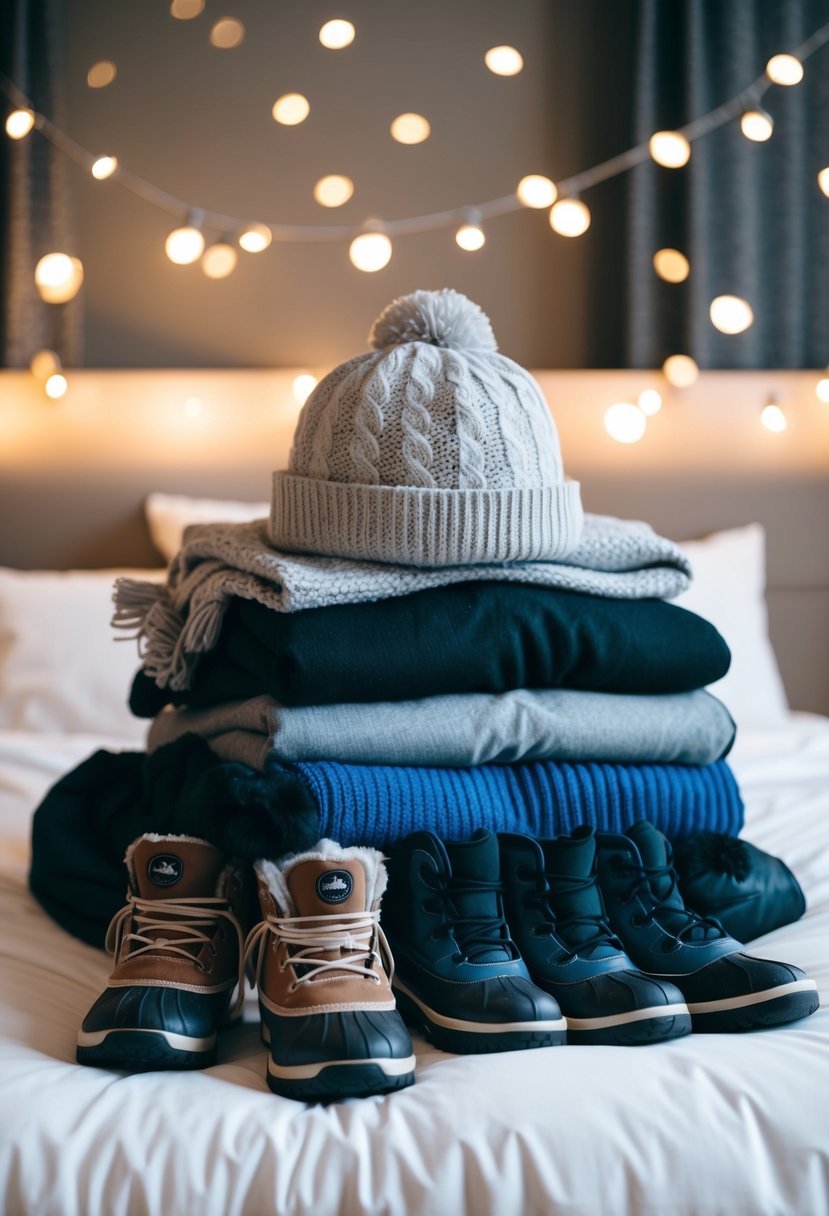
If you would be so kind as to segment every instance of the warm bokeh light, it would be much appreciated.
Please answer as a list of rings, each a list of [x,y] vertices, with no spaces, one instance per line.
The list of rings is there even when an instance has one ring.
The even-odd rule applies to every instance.
[[[674,284],[682,282],[688,278],[690,271],[690,265],[686,256],[674,248],[664,248],[657,251],[653,256],[653,264],[656,274],[665,281]]]
[[[171,0],[170,9],[170,14],[175,18],[181,20],[188,20],[197,17],[204,10],[204,0]]]
[[[212,27],[210,33],[210,41],[213,46],[219,49],[232,49],[239,45],[245,37],[245,27],[242,21],[231,17],[225,17],[217,21]]]
[[[816,397],[823,403],[829,403],[829,378],[824,377],[818,380],[815,389]]]
[[[817,178],[819,187],[825,196],[829,197],[829,165],[818,173]]]
[[[207,248],[202,257],[201,265],[204,272],[207,277],[214,280],[224,279],[230,275],[236,267],[238,258],[237,252],[234,246],[222,240]]]
[[[297,93],[289,93],[281,96],[274,102],[272,109],[272,115],[275,121],[282,125],[292,126],[301,124],[308,116],[310,112],[310,103],[304,95]]]
[[[455,235],[456,242],[460,248],[466,251],[476,251],[483,247],[486,241],[486,237],[482,228],[475,224],[465,224],[458,229]]]
[[[188,225],[176,229],[170,232],[165,241],[165,251],[170,261],[178,265],[192,264],[203,254],[205,242],[204,237],[199,229]]]
[[[101,88],[106,87],[112,83],[116,77],[117,73],[117,68],[114,62],[108,60],[104,60],[96,63],[87,71],[87,83],[90,88]]]
[[[47,378],[44,387],[44,391],[49,398],[55,400],[61,398],[66,394],[68,387],[68,382],[65,376],[60,373],[54,373]]]
[[[773,120],[767,112],[759,108],[753,108],[743,113],[740,120],[741,130],[745,137],[754,142],[765,142],[772,137],[774,125]]]
[[[667,358],[663,364],[663,372],[666,378],[671,385],[678,388],[684,388],[689,387],[697,381],[699,374],[698,366],[692,357],[684,354],[675,354]]]
[[[352,263],[359,270],[371,273],[383,269],[390,261],[392,254],[392,243],[384,233],[363,233],[352,240],[349,249],[349,256]]]
[[[331,208],[342,206],[350,200],[354,192],[354,184],[351,179],[343,175],[331,174],[323,177],[316,182],[313,191],[315,201],[320,205]]]
[[[52,252],[39,259],[35,269],[35,282],[42,300],[47,303],[57,304],[66,303],[75,297],[81,287],[84,276],[83,265],[79,259],[60,252]]]
[[[333,19],[326,22],[319,31],[319,42],[328,49],[342,49],[350,45],[355,40],[355,26],[349,21],[342,19]]]
[[[779,54],[770,58],[766,66],[766,74],[771,81],[782,86],[792,86],[797,84],[803,79],[804,73],[803,65],[795,56],[788,54]]]
[[[518,50],[511,46],[504,45],[491,48],[485,53],[484,60],[487,68],[494,74],[507,77],[516,75],[521,72],[524,65],[523,57]]]
[[[13,110],[6,118],[5,129],[8,136],[14,140],[20,140],[30,133],[35,124],[35,113],[30,109],[21,108]]]
[[[527,207],[541,209],[551,206],[555,203],[557,196],[557,188],[552,180],[542,175],[527,175],[521,179],[516,190],[516,195],[519,201]]]
[[[116,157],[110,156],[102,156],[95,160],[91,167],[91,173],[94,178],[98,180],[104,180],[112,176],[118,167],[118,161]]]
[[[618,442],[626,444],[634,443],[640,440],[645,433],[647,422],[646,418],[638,406],[628,402],[621,402],[611,405],[606,411],[604,417],[604,426],[609,436]]]
[[[662,408],[663,402],[661,394],[656,389],[647,389],[640,392],[637,400],[639,408],[644,415],[648,417],[656,415]]]
[[[408,145],[414,145],[425,141],[431,133],[431,127],[429,121],[421,115],[414,113],[405,113],[395,117],[390,126],[390,133],[397,142]]]
[[[293,380],[292,385],[292,389],[295,399],[300,405],[304,404],[310,394],[316,386],[318,382],[316,377],[309,373],[303,373],[296,376]]]
[[[648,144],[651,157],[657,163],[664,167],[671,168],[678,168],[687,164],[691,154],[691,146],[685,136],[675,131],[657,131],[651,137]]]
[[[261,252],[268,248],[272,241],[272,232],[266,225],[259,223],[250,224],[239,236],[237,241],[242,249],[250,253],[256,253]]]
[[[589,209],[580,199],[560,199],[552,206],[549,217],[550,224],[554,231],[563,236],[570,237],[576,237],[586,232],[590,225],[591,217]]]
[[[37,380],[45,381],[53,374],[60,371],[61,364],[58,355],[54,351],[47,349],[41,349],[33,356],[30,365],[30,370]]]
[[[204,411],[204,405],[200,398],[194,396],[185,399],[182,406],[184,414],[190,418],[196,418],[202,415]]]
[[[753,310],[747,301],[739,297],[731,295],[721,295],[712,300],[709,309],[710,319],[715,328],[725,334],[731,335],[741,333],[752,325],[754,318]]]
[[[764,407],[761,413],[761,421],[763,426],[768,430],[775,433],[783,433],[788,427],[788,420],[784,411],[776,402],[770,401]]]

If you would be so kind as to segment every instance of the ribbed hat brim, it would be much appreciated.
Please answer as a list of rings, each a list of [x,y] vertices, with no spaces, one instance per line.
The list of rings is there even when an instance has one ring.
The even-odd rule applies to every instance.
[[[577,547],[584,523],[578,482],[568,481],[540,488],[478,489],[432,489],[340,483],[279,472],[274,473],[269,531],[271,542],[277,549],[416,566],[439,566],[563,559]]]

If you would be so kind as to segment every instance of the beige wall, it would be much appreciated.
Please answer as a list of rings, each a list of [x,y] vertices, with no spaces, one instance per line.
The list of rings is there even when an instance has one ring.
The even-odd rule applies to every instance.
[[[644,440],[628,447],[609,439],[601,423],[606,406],[661,382],[653,372],[536,372],[559,426],[567,472],[580,480],[587,510],[646,520],[664,534],[680,540],[757,520],[767,531],[770,628],[790,698],[794,706],[829,712],[829,408],[815,401],[815,373],[703,373],[694,389],[666,392],[663,412],[651,420]],[[266,501],[271,471],[286,462],[298,410],[291,388],[294,371],[71,372],[69,394],[59,402],[48,402],[34,379],[26,373],[0,373],[0,563],[26,568],[157,564],[140,509],[151,490]],[[774,436],[759,425],[759,409],[769,392],[779,392],[791,418],[788,432]],[[189,416],[184,403],[194,396],[202,402],[201,414]]]
[[[252,497],[266,496],[265,472],[285,464],[299,407],[291,388],[294,376],[309,370],[321,376],[327,368],[295,367],[276,371],[230,370],[78,371],[69,373],[70,391],[60,402],[47,401],[38,382],[28,373],[0,372],[0,468],[7,474],[16,469],[45,470],[71,463],[95,473],[133,468],[175,478],[181,469],[199,470],[204,494],[208,492],[218,466],[249,471]],[[567,472],[586,483],[599,474],[637,481],[672,474],[699,474],[727,481],[752,476],[826,474],[829,469],[829,405],[818,402],[814,392],[818,372],[704,372],[692,388],[671,390],[656,371],[535,371],[558,425]],[[662,411],[650,419],[644,439],[625,446],[606,435],[603,414],[612,402],[634,399],[643,388],[659,388],[665,400]],[[772,434],[759,424],[760,410],[770,394],[777,394],[791,421],[785,434]],[[189,416],[184,403],[193,396],[203,404],[198,416]]]

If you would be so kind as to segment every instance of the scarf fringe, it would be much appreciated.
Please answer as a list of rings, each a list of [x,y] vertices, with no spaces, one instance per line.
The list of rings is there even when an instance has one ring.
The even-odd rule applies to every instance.
[[[115,609],[111,623],[113,628],[131,632],[125,635],[137,641],[142,667],[160,688],[170,687],[179,690],[188,686],[195,662],[185,654],[187,628],[183,616],[174,606],[166,586],[123,577],[116,580],[113,598]]]
[[[115,608],[111,623],[113,628],[124,630],[133,629],[133,633],[127,636],[138,637],[142,634],[147,616],[154,605],[168,596],[167,588],[162,584],[125,577],[119,577],[115,580],[112,598]]]

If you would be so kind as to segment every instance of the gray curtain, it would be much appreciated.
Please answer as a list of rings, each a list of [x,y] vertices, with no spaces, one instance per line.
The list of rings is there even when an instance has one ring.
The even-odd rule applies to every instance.
[[[829,199],[820,193],[815,176],[829,161],[829,46],[822,47],[807,62],[804,82],[793,88],[771,87],[761,103],[775,121],[774,135],[766,144],[750,143],[734,123],[695,142],[689,166],[674,172],[648,163],[627,174],[624,241],[625,273],[622,364],[632,367],[656,367],[672,352],[690,353],[705,368],[821,368],[829,362]],[[793,49],[829,19],[828,0],[640,0],[636,8],[631,88],[633,116],[632,142],[642,142],[657,128],[675,128],[740,93],[761,71],[771,54]],[[741,335],[721,335],[709,321],[708,305],[719,293],[746,297],[755,311],[755,324]],[[668,285],[657,278],[650,263],[655,249],[676,246],[688,255],[693,272],[683,285]]]
[[[46,305],[40,299],[34,284],[34,267],[41,256],[55,250],[75,255],[67,191],[68,165],[64,156],[53,148],[36,130],[19,142],[0,137],[0,219],[3,237],[0,252],[0,363],[6,367],[25,367],[36,350],[46,347],[56,350],[66,366],[79,362],[81,331],[81,298],[64,305]],[[64,127],[61,87],[65,43],[64,0],[2,0],[0,7],[0,69],[34,102],[34,108]],[[4,97],[3,115],[12,107]]]

